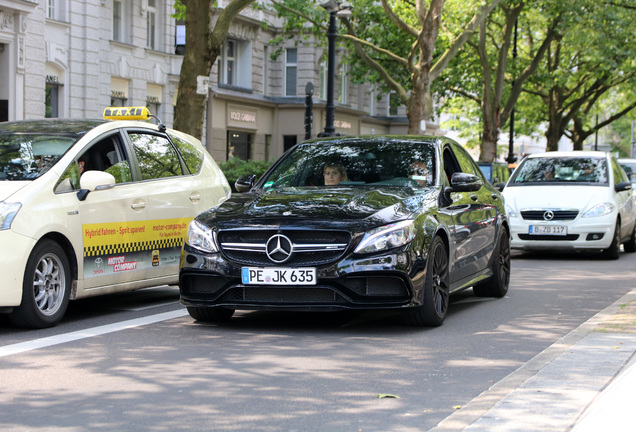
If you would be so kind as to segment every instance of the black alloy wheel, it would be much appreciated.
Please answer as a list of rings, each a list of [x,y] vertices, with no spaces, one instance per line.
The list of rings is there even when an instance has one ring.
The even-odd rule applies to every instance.
[[[423,295],[424,301],[421,306],[408,310],[405,314],[405,320],[407,324],[415,326],[440,326],[444,321],[448,312],[449,300],[449,261],[447,249],[443,240],[439,237],[435,237],[432,244],[431,251],[428,258],[424,291]]]
[[[493,297],[500,298],[505,296],[508,290],[509,286],[511,270],[510,241],[508,230],[502,226],[500,230],[500,235],[495,249],[493,253],[493,261],[492,268],[493,276],[485,282],[473,287],[473,291],[476,296],[485,297]]]

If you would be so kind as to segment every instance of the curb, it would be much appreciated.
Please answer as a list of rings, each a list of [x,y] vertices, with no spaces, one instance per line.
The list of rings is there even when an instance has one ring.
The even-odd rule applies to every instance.
[[[468,429],[472,431],[517,430],[568,431],[584,416],[584,412],[598,399],[601,392],[607,388],[633,358],[636,351],[636,288],[563,337],[515,371],[498,382],[439,423],[431,432],[459,431]],[[556,382],[551,379],[555,376],[563,377],[574,356],[582,361],[585,355],[585,366],[589,363],[590,355],[601,361],[610,359],[604,352],[611,353],[611,364],[606,361],[601,365],[605,368],[605,376],[600,376],[595,382],[585,383],[586,397],[578,399],[574,407],[570,405],[562,407],[567,413],[554,411],[559,408],[549,398],[559,401],[563,398],[550,390],[560,390],[573,384],[580,388],[570,388],[580,397],[581,382]],[[533,398],[540,394],[543,398],[541,404],[533,406]],[[617,356],[618,349],[610,350],[602,344],[616,348],[616,344],[624,350]],[[537,414],[543,408],[549,409]],[[554,419],[562,414],[561,419]]]

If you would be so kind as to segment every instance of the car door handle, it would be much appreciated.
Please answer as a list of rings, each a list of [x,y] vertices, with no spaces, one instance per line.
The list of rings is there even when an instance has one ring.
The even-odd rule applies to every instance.
[[[145,202],[141,201],[143,202],[136,202],[132,204],[131,203],[131,208],[134,210],[142,209],[145,208]]]
[[[496,200],[499,198],[499,195],[493,193],[492,195],[491,193],[491,197]]]
[[[201,200],[201,194],[197,192],[194,193],[192,193],[189,197],[190,200],[195,203]]]
[[[478,199],[479,199],[477,195],[473,194],[471,194],[470,197],[473,201],[478,201]]]

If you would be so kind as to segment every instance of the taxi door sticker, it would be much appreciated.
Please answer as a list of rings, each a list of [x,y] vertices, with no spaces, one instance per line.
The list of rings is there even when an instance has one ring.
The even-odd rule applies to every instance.
[[[143,221],[89,224],[82,225],[83,235],[84,277],[86,278],[140,270],[147,270],[157,267],[178,264],[181,250],[189,223],[193,218],[179,218]]]

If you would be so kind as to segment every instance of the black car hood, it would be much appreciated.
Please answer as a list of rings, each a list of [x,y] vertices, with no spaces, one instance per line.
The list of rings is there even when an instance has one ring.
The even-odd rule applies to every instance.
[[[202,213],[197,219],[209,226],[217,224],[223,228],[270,225],[289,225],[318,226],[359,225],[363,229],[409,218],[415,213],[425,210],[434,202],[438,192],[436,188],[430,188],[418,190],[408,187],[395,187],[378,189],[369,187],[312,187],[290,188],[256,190],[241,194],[236,194],[219,206]]]

